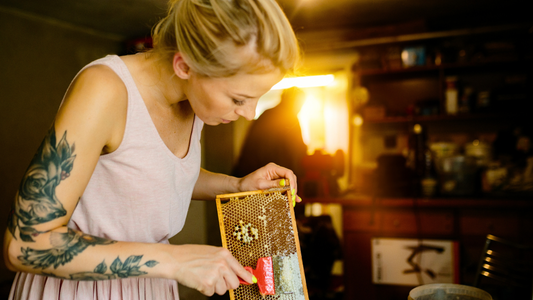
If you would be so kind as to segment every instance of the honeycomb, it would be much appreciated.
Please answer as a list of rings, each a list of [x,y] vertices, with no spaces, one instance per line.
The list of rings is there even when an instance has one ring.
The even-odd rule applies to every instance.
[[[284,268],[274,265],[274,273],[276,278],[283,278],[284,287],[291,291],[285,294],[276,281],[276,295],[270,295],[262,296],[257,285],[240,285],[236,290],[230,290],[230,298],[240,300],[257,299],[271,300],[275,299],[284,300],[303,300],[308,298],[300,252],[296,226],[289,195],[290,191],[286,188],[221,195],[217,196],[217,208],[223,246],[228,249],[243,266],[249,266],[255,269],[259,258],[279,256],[287,258]],[[252,238],[242,238],[242,236],[253,231],[239,230],[245,227],[254,229]]]

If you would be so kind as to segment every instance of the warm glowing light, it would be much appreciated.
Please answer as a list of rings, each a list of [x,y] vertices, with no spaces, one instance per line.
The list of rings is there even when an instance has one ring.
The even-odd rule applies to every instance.
[[[322,112],[322,104],[320,100],[313,94],[309,93],[303,106],[300,113],[304,115],[316,117],[316,116],[321,114]]]
[[[272,87],[272,90],[287,89],[287,88],[296,87],[302,88],[315,87],[326,86],[334,82],[335,77],[331,74],[326,75],[322,75],[301,77],[292,77],[283,79],[278,83]]]
[[[401,53],[401,58],[403,62],[404,60],[404,62],[408,60],[409,58],[409,52],[405,50],[404,49]]]
[[[302,127],[302,136],[305,143],[311,148],[307,150],[311,150],[313,144],[321,144],[323,141],[323,131],[324,120],[323,107],[323,103],[320,98],[320,96],[309,91],[305,94],[307,94],[306,100],[299,113],[298,118]]]
[[[415,124],[413,128],[414,133],[416,134],[420,134],[422,131],[422,126],[419,124]]]
[[[353,95],[354,101],[356,105],[363,105],[367,103],[369,99],[369,93],[366,87],[355,87],[353,90]]]
[[[353,123],[356,127],[360,127],[363,123],[363,119],[361,115],[357,114],[356,114],[353,119]]]

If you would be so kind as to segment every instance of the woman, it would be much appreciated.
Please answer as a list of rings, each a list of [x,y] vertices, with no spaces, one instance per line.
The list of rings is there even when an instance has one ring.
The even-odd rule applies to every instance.
[[[270,164],[240,179],[200,169],[200,135],[203,124],[214,125],[231,122],[242,116],[252,120],[258,99],[293,68],[298,57],[297,42],[288,21],[274,0],[179,0],[170,2],[169,14],[154,29],[154,49],[146,53],[120,57],[112,55],[93,62],[80,71],[69,88],[52,126],[25,174],[11,213],[4,243],[5,261],[9,268],[18,272],[11,291],[10,299],[178,299],[177,282],[196,289],[208,296],[239,287],[238,276],[251,283],[255,279],[223,248],[201,245],[169,245],[167,240],[182,229],[190,199],[213,199],[219,194],[284,186],[285,178],[296,184],[296,178],[291,170]]]

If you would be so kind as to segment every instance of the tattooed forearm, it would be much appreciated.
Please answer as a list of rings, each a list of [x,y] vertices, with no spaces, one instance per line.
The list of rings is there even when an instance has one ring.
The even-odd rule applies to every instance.
[[[22,265],[31,266],[35,269],[39,268],[44,269],[52,266],[55,268],[69,262],[77,255],[85,250],[89,246],[114,244],[117,241],[115,241],[88,235],[68,228],[66,233],[51,232],[50,237],[51,249],[38,250],[27,247],[28,248],[21,248],[22,255],[17,258],[22,262]]]
[[[19,228],[19,235],[22,240],[28,242],[33,242],[33,237],[40,233],[33,228],[34,225],[41,224],[66,215],[66,211],[61,202],[57,199],[55,190],[58,185],[70,175],[76,155],[73,155],[75,148],[74,144],[69,145],[66,137],[67,133],[65,131],[60,141],[56,144],[55,126],[52,126],[39,148],[23,178],[8,220],[8,229],[16,240],[16,229]]]
[[[38,250],[27,247],[22,249],[22,255],[18,257],[23,265],[30,266],[35,269],[45,269],[51,267],[55,269],[73,260],[75,256],[82,252],[90,246],[101,245],[107,245],[116,243],[116,241],[97,237],[85,234],[68,228],[66,233],[51,232],[50,237],[51,249],[42,250]],[[108,267],[105,260],[98,264],[93,271],[81,272],[71,274],[66,277],[59,276],[51,272],[42,272],[43,275],[66,279],[77,280],[98,280],[123,278],[148,274],[139,268],[144,266],[151,268],[157,265],[158,261],[152,260],[140,264],[143,255],[131,255],[123,263],[118,256],[110,266],[108,272]]]
[[[71,274],[67,277],[62,277],[58,276],[53,273],[47,273],[43,272],[43,275],[74,280],[102,280],[124,278],[143,275],[148,273],[139,269],[144,266],[151,268],[157,265],[158,261],[152,260],[148,261],[140,265],[143,255],[134,255],[128,257],[123,263],[118,256],[111,265],[108,272],[107,264],[103,261],[91,272],[82,272]]]

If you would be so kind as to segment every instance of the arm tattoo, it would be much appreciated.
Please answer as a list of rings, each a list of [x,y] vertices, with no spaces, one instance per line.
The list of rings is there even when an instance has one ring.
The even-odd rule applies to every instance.
[[[52,232],[50,236],[51,249],[38,250],[27,247],[28,248],[21,248],[22,255],[17,258],[23,263],[23,265],[31,266],[35,269],[39,268],[44,269],[52,266],[55,268],[69,262],[77,255],[85,250],[89,246],[114,244],[116,241],[93,236],[69,229],[66,233],[62,233]]]
[[[43,233],[36,230],[33,226],[47,222],[65,216],[67,212],[57,198],[55,191],[60,182],[68,178],[72,170],[76,156],[74,144],[69,145],[65,131],[60,141],[56,142],[55,126],[52,126],[39,148],[23,178],[12,210],[9,215],[8,229],[16,240],[16,231],[18,227],[21,240],[28,242],[34,242],[33,237]],[[18,257],[23,265],[31,266],[35,269],[45,269],[52,266],[54,269],[71,261],[77,255],[85,250],[89,246],[113,244],[115,241],[88,235],[68,228],[66,233],[51,232],[50,237],[51,249],[40,250],[21,247],[22,255]],[[42,272],[43,275],[74,280],[97,280],[123,278],[147,274],[147,272],[139,270],[143,266],[151,268],[159,264],[154,259],[139,265],[143,255],[131,255],[123,263],[118,256],[109,267],[110,273],[104,260],[91,272],[82,272],[70,274],[69,278],[58,276],[53,273]]]
[[[96,267],[92,272],[82,272],[70,274],[68,278],[58,276],[53,273],[47,273],[43,272],[43,275],[66,279],[77,280],[103,280],[132,277],[146,274],[148,273],[139,269],[143,266],[151,268],[160,263],[154,260],[148,261],[141,265],[139,265],[143,255],[131,255],[123,263],[118,256],[109,267],[110,272],[107,272],[107,265],[104,260],[99,264]]]
[[[51,267],[55,269],[73,260],[75,256],[82,252],[90,246],[101,245],[107,245],[116,243],[116,241],[93,236],[68,228],[66,233],[51,232],[50,237],[51,249],[42,250],[38,250],[30,248],[21,248],[22,255],[17,258],[26,266],[31,266],[35,269],[45,269]],[[125,278],[147,274],[148,273],[139,269],[143,266],[151,268],[157,265],[158,261],[152,260],[148,261],[140,265],[143,255],[131,255],[123,263],[118,256],[110,266],[109,271],[105,260],[98,264],[92,272],[81,272],[70,274],[69,277],[62,277],[50,272],[42,272],[43,275],[66,279],[77,280],[99,280]]]
[[[74,144],[69,145],[66,139],[66,130],[60,141],[56,144],[55,126],[52,126],[39,148],[24,176],[18,191],[12,211],[10,213],[8,221],[8,229],[16,240],[16,230],[18,227],[20,238],[26,242],[34,242],[32,236],[36,236],[40,233],[32,226],[47,222],[65,216],[67,212],[57,198],[55,190],[58,185],[70,175],[76,155],[73,155],[75,148]]]

